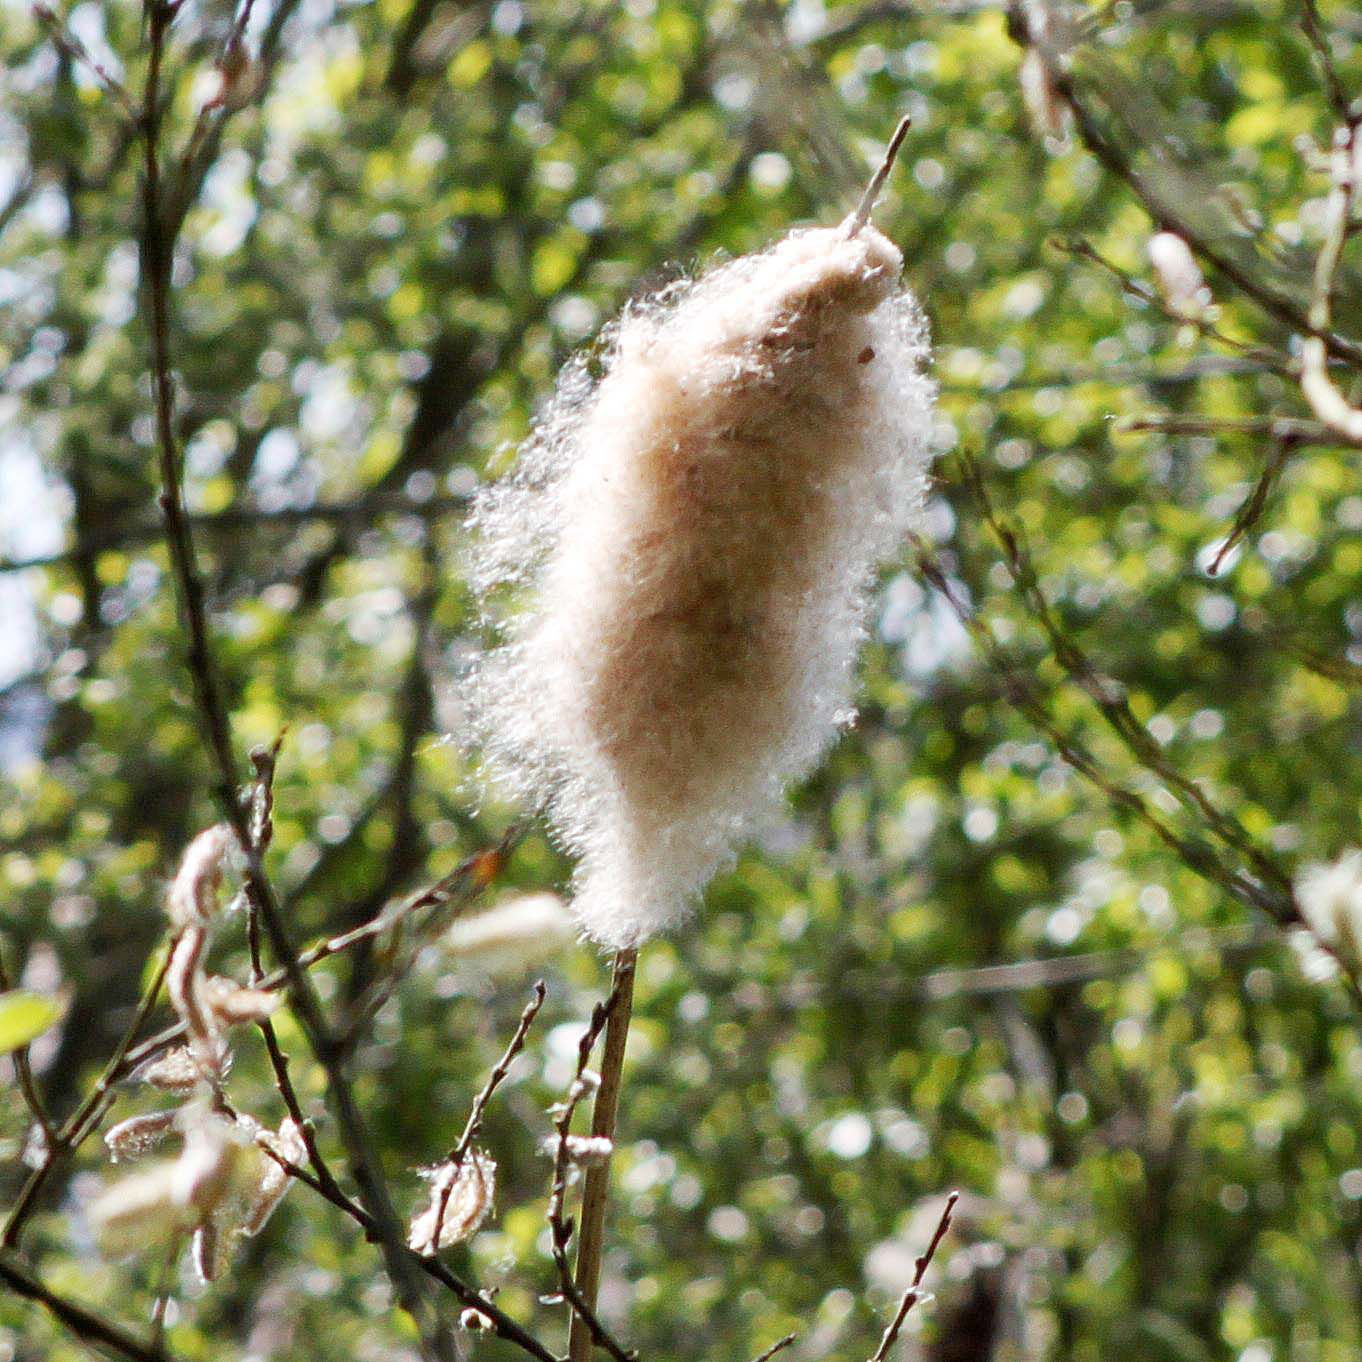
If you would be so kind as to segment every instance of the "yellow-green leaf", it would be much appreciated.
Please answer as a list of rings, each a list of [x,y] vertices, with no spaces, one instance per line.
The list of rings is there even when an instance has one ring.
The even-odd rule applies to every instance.
[[[30,1043],[58,1020],[63,1010],[58,1000],[21,989],[17,989],[0,994],[0,1052],[8,1052]]]

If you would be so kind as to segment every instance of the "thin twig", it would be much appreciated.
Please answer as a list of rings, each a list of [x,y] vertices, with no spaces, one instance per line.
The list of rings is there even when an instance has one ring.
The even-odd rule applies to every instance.
[[[421,1271],[451,1291],[462,1304],[478,1309],[492,1321],[492,1331],[540,1362],[563,1362],[557,1356],[501,1309],[487,1296],[459,1277],[440,1260],[433,1257],[423,1257],[404,1247],[413,1268]],[[359,1225],[372,1242],[376,1239],[377,1229],[372,1217],[362,1207],[342,1195],[336,1196],[324,1186],[309,1169],[294,1163],[267,1143],[260,1143],[259,1148],[293,1177],[330,1202]]]
[[[1328,38],[1315,0],[1301,0],[1301,24],[1320,64],[1330,102],[1339,121],[1345,123],[1352,117],[1351,103],[1341,80],[1329,46]]]
[[[1261,518],[1271,491],[1296,445],[1292,440],[1281,439],[1276,442],[1250,495],[1241,507],[1228,533],[1207,568],[1208,575],[1216,577],[1228,555]]]
[[[1206,378],[1224,375],[1248,375],[1283,371],[1281,362],[1268,363],[1245,357],[1201,353],[1175,369],[1134,363],[1081,366],[1045,373],[1024,374],[994,382],[982,381],[972,382],[942,381],[938,388],[944,394],[973,396],[993,400],[1013,393],[1026,393],[1045,388],[1068,388],[1090,383],[1108,385],[1130,384],[1157,389],[1193,385]],[[942,353],[940,368],[950,369],[949,353]]]
[[[312,1124],[306,1117],[289,1072],[289,1061],[279,1041],[272,1019],[266,1015],[257,1022],[280,1097],[301,1138],[311,1167],[330,1198],[348,1200],[320,1152]],[[281,732],[270,747],[258,747],[249,754],[257,777],[252,791],[249,833],[256,855],[263,855],[273,838],[273,783],[279,752],[285,735]],[[264,979],[260,935],[260,919],[257,900],[248,894],[246,905],[247,937],[251,963],[251,986],[261,989]]]
[[[511,1064],[523,1048],[529,1031],[546,998],[546,985],[539,979],[532,987],[532,998],[523,1011],[516,1031],[474,1102],[463,1133],[458,1143],[449,1153],[448,1160],[456,1164],[461,1163],[480,1131],[487,1106],[499,1085],[507,1077]]]
[[[848,236],[855,236],[867,225],[874,207],[891,171],[901,146],[912,125],[911,116],[905,115],[900,121],[887,146],[880,164],[869,181],[858,205],[849,221]]]
[[[950,1227],[953,1211],[959,1199],[959,1193],[953,1190],[949,1195],[934,1234],[925,1252],[916,1260],[914,1277],[903,1295],[893,1318],[883,1334],[879,1346],[868,1362],[884,1362],[897,1339],[908,1314],[921,1298],[921,1289],[925,1274],[933,1259],[939,1245]]]
[[[419,501],[397,496],[361,496],[349,501],[267,510],[245,506],[229,507],[219,511],[190,513],[185,517],[192,529],[215,533],[274,528],[315,523],[365,527],[381,515],[415,516],[427,519],[451,513],[461,514],[467,511],[468,497],[446,495]],[[0,559],[0,572],[17,572],[64,565],[80,552],[88,554],[129,548],[158,541],[164,535],[164,523],[136,523],[130,524],[109,524],[77,544],[71,549],[19,558]]]
[[[451,872],[421,891],[386,907],[372,919],[349,931],[316,943],[298,954],[299,965],[308,969],[364,940],[389,930],[424,909],[444,906],[453,901],[461,889],[467,892],[461,908],[472,902],[496,877],[524,830],[514,826],[496,846],[480,850],[467,858]],[[116,1079],[125,1076],[181,1040],[187,1030],[182,1022],[176,1022],[128,1053]],[[277,991],[288,984],[288,972],[280,967],[264,975],[256,986],[265,991]]]
[[[1125,432],[1150,432],[1204,436],[1245,435],[1267,436],[1274,442],[1272,451],[1250,494],[1242,504],[1229,531],[1206,569],[1209,576],[1217,576],[1231,551],[1257,523],[1265,509],[1269,495],[1292,453],[1302,445],[1336,443],[1332,433],[1322,424],[1281,417],[1245,418],[1214,418],[1150,416],[1124,422],[1118,428]]]
[[[1162,780],[1190,813],[1199,818],[1224,845],[1244,858],[1264,885],[1272,887],[1279,912],[1292,901],[1291,881],[1232,815],[1217,807],[1197,783],[1187,777],[1164,756],[1147,729],[1132,712],[1122,688],[1100,672],[1075,641],[1060,625],[1040,586],[1020,529],[1003,521],[994,508],[981,469],[968,454],[960,461],[967,483],[983,517],[1003,551],[1005,566],[1024,604],[1045,633],[1054,656],[1073,682],[1086,694],[1135,760]]]
[[[617,1000],[610,1013],[605,1037],[600,1086],[593,1105],[591,1136],[613,1141],[614,1137],[625,1052],[632,1007],[638,949],[626,947],[615,955],[612,995]],[[608,1196],[610,1155],[587,1169],[580,1213],[581,1225],[576,1258],[575,1286],[590,1314],[595,1313],[603,1250],[605,1210]],[[575,1308],[570,1322],[569,1355],[571,1362],[588,1362],[593,1342],[602,1342],[589,1325],[589,1314]]]
[[[1062,731],[1051,716],[1035,685],[1033,667],[1011,657],[956,589],[939,560],[922,540],[914,539],[918,571],[942,597],[999,676],[1005,698],[1050,740],[1062,760],[1101,791],[1112,803],[1138,819],[1191,870],[1247,906],[1261,910],[1281,926],[1299,925],[1301,918],[1294,897],[1284,900],[1236,867],[1227,864],[1210,844],[1182,834],[1163,820],[1140,794],[1114,779],[1103,764],[1078,741]]]
[[[146,1341],[108,1320],[105,1315],[83,1307],[53,1292],[10,1252],[0,1252],[0,1281],[18,1295],[42,1305],[65,1327],[84,1343],[110,1354],[137,1362],[167,1362],[167,1355],[159,1344]]]
[[[47,30],[53,43],[66,57],[89,70],[122,107],[125,113],[134,118],[139,114],[126,87],[92,55],[76,35],[65,26],[59,16],[48,6],[40,3],[33,6],[33,14]]]
[[[1052,238],[1051,245],[1065,253],[1092,263],[1117,279],[1126,293],[1161,312],[1167,319],[1180,326],[1191,326],[1206,339],[1233,350],[1242,357],[1254,359],[1275,372],[1294,375],[1298,367],[1286,355],[1260,344],[1242,341],[1226,333],[1205,316],[1185,311],[1173,305],[1160,293],[1105,256],[1083,237]]]
[[[1178,435],[1215,436],[1236,434],[1265,437],[1273,440],[1293,442],[1298,445],[1337,444],[1336,439],[1322,423],[1298,418],[1275,416],[1236,418],[1216,418],[1175,415],[1147,415],[1121,421],[1116,427],[1121,433],[1152,432]]]
[[[1145,175],[1135,168],[1129,155],[1104,132],[1081,97],[1074,79],[1061,63],[1051,41],[1035,42],[1030,35],[1030,26],[1024,22],[1011,30],[1023,47],[1029,44],[1040,56],[1053,89],[1071,113],[1080,141],[1105,169],[1132,189],[1156,223],[1183,238],[1191,249],[1267,313],[1295,329],[1321,339],[1328,353],[1362,369],[1362,343],[1313,324],[1295,299],[1260,280],[1170,206]]]
[[[624,981],[617,980],[610,995],[594,1007],[589,1023],[579,1042],[576,1069],[565,1100],[554,1109],[555,1144],[553,1177],[546,1215],[560,1292],[571,1310],[570,1330],[580,1322],[587,1339],[588,1351],[593,1341],[606,1349],[617,1362],[632,1362],[634,1355],[615,1340],[596,1315],[593,1301],[585,1299],[566,1256],[575,1228],[573,1221],[565,1215],[565,1200],[571,1166],[570,1129],[577,1107],[597,1083],[604,1084],[587,1073],[590,1057],[603,1030],[612,1025],[616,1012],[626,1001]]]
[[[754,1358],[751,1362],[766,1362],[787,1347],[793,1344],[797,1339],[798,1335],[792,1332],[780,1339]]]
[[[913,991],[931,1002],[956,997],[987,997],[1039,989],[1063,988],[1097,979],[1115,978],[1147,967],[1153,958],[1174,952],[1191,954],[1211,950],[1225,956],[1256,951],[1281,940],[1277,928],[1255,922],[1217,930],[1179,928],[1174,938],[1141,947],[1121,948],[971,967],[936,970],[910,983]]]

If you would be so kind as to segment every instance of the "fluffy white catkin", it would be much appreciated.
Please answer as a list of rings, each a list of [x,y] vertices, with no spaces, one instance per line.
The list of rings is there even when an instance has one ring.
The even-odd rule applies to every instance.
[[[851,714],[852,671],[875,567],[920,517],[926,483],[934,387],[924,372],[928,349],[925,320],[899,281],[903,257],[882,234],[852,218],[838,228],[795,230],[763,252],[734,260],[627,309],[603,339],[603,356],[573,361],[511,476],[481,494],[474,509],[474,582],[499,641],[472,665],[468,691],[476,732],[494,770],[519,794],[538,804],[578,863],[573,911],[588,936],[608,946],[629,947],[682,918],[738,841],[776,813],[785,784],[808,770]]]

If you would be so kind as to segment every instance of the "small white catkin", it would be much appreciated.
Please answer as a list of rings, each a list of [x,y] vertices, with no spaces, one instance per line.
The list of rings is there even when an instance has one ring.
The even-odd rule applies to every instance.
[[[1182,314],[1195,316],[1202,312],[1209,297],[1201,270],[1187,242],[1177,234],[1167,231],[1159,231],[1148,240],[1147,251],[1160,293],[1171,307]]]
[[[431,1184],[430,1203],[413,1216],[410,1224],[408,1246],[421,1256],[432,1256],[442,1249],[470,1238],[480,1227],[490,1212],[495,1194],[497,1166],[491,1157],[474,1149],[460,1163],[446,1162],[424,1173]]]
[[[573,920],[560,898],[552,893],[519,895],[503,900],[487,911],[455,920],[444,935],[444,944],[459,974],[485,978],[543,965],[544,959],[574,940]]]
[[[514,793],[545,809],[556,835],[578,861],[573,911],[587,935],[608,946],[628,947],[680,920],[739,841],[776,814],[785,785],[808,770],[851,716],[852,671],[875,569],[922,515],[935,388],[924,372],[929,343],[921,310],[899,282],[903,257],[876,229],[850,218],[838,228],[794,230],[760,254],[742,257],[630,307],[608,331],[595,358],[572,361],[511,476],[480,494],[470,522],[476,532],[472,577],[497,643],[474,661],[468,681],[474,732],[492,767]]]
[[[1317,863],[1305,867],[1295,881],[1296,896],[1303,919],[1318,940],[1329,947],[1338,949],[1355,958],[1362,943],[1362,851],[1350,848],[1331,864]]]

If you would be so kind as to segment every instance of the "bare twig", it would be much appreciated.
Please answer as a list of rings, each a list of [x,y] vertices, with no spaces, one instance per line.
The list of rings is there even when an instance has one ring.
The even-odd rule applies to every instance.
[[[1229,553],[1259,521],[1275,484],[1292,453],[1301,446],[1317,443],[1332,444],[1336,442],[1330,431],[1321,424],[1282,417],[1245,418],[1212,418],[1151,416],[1123,422],[1119,428],[1123,431],[1207,436],[1240,435],[1266,436],[1273,441],[1273,447],[1251,492],[1241,506],[1230,529],[1207,568],[1208,575],[1216,577]]]
[[[970,456],[961,459],[966,481],[986,522],[1003,550],[1005,565],[1021,599],[1048,639],[1053,654],[1073,682],[1086,694],[1135,760],[1165,783],[1178,800],[1228,848],[1244,858],[1270,895],[1279,918],[1293,899],[1289,876],[1261,849],[1233,815],[1217,807],[1197,783],[1187,777],[1165,757],[1147,729],[1132,712],[1122,688],[1100,672],[1074,640],[1061,626],[1040,588],[1031,559],[1019,530],[1001,519],[992,504],[980,467]]]
[[[780,1352],[795,1342],[798,1335],[792,1332],[780,1339],[754,1358],[751,1362],[766,1362]]]
[[[1140,821],[1190,869],[1247,906],[1261,910],[1280,925],[1297,925],[1301,919],[1293,897],[1277,894],[1235,866],[1227,864],[1212,845],[1179,832],[1156,813],[1141,795],[1113,778],[1102,763],[1079,742],[1062,731],[1051,716],[1035,685],[1033,669],[1012,658],[957,590],[945,570],[930,549],[920,539],[916,543],[916,565],[926,581],[941,595],[999,676],[1006,699],[1047,736],[1062,759],[1116,805]]]
[[[48,5],[40,3],[33,6],[33,13],[46,29],[53,43],[66,57],[90,71],[109,93],[113,95],[126,114],[136,119],[138,112],[126,87],[100,62],[92,55],[76,35],[70,31],[60,18]]]
[[[1223,331],[1207,317],[1178,308],[1161,294],[1105,256],[1083,237],[1053,238],[1051,244],[1067,254],[1094,264],[1118,280],[1126,293],[1161,312],[1167,319],[1180,326],[1190,326],[1207,339],[1232,350],[1246,358],[1252,358],[1273,371],[1293,375],[1298,369],[1287,356],[1269,347],[1240,340]]]
[[[1217,418],[1176,415],[1147,415],[1121,421],[1117,428],[1122,432],[1155,432],[1174,435],[1217,436],[1234,434],[1257,436],[1298,445],[1337,444],[1336,439],[1322,423],[1297,418],[1277,416],[1237,418]]]
[[[145,1341],[107,1319],[104,1315],[74,1303],[49,1289],[10,1252],[0,1252],[0,1280],[18,1295],[42,1305],[65,1327],[84,1343],[113,1356],[131,1359],[135,1362],[166,1362],[167,1355],[159,1343]]]
[[[588,1310],[574,1309],[570,1325],[569,1352],[571,1362],[588,1362],[593,1342],[604,1342],[589,1325],[597,1300],[603,1245],[605,1210],[608,1196],[610,1155],[587,1169],[581,1209],[581,1230],[578,1240],[575,1286]],[[624,1057],[631,1014],[637,958],[636,947],[619,950],[614,963],[612,996],[616,1001],[609,1014],[601,1071],[601,1083],[593,1107],[591,1135],[613,1142],[614,1137]]]
[[[868,224],[871,214],[896,159],[900,148],[912,124],[911,116],[904,116],[900,121],[885,150],[882,160],[868,183],[856,209],[849,220],[848,235],[855,236]]]
[[[1207,568],[1209,576],[1217,575],[1230,552],[1257,523],[1262,515],[1273,487],[1295,446],[1293,441],[1281,439],[1276,442],[1250,495],[1241,507],[1228,533]]]
[[[1315,0],[1301,0],[1301,20],[1303,28],[1319,62],[1330,101],[1336,116],[1341,123],[1347,123],[1352,117],[1351,104],[1335,64],[1321,17]]]
[[[1175,950],[1181,952],[1214,951],[1226,956],[1255,951],[1280,940],[1280,933],[1274,928],[1258,922],[1215,930],[1179,929],[1174,940],[1161,941],[1148,947],[1134,947],[934,971],[915,982],[914,989],[933,1002],[954,997],[988,997],[1036,989],[1060,988],[1099,979],[1112,978],[1145,968],[1152,957]]]
[[[1343,657],[1339,657],[1322,652],[1288,630],[1282,630],[1277,633],[1276,640],[1282,649],[1308,669],[1320,675],[1347,685],[1362,685],[1362,666]]]
[[[959,1199],[959,1193],[953,1190],[949,1195],[937,1226],[926,1251],[916,1259],[914,1277],[900,1300],[895,1315],[886,1329],[876,1350],[868,1362],[884,1362],[897,1339],[908,1314],[922,1297],[921,1287],[926,1273],[942,1240],[950,1227],[952,1214]]]
[[[1294,329],[1321,340],[1328,354],[1344,360],[1355,368],[1362,367],[1362,343],[1314,324],[1294,298],[1258,278],[1173,208],[1150,180],[1136,168],[1127,152],[1102,129],[1083,99],[1074,80],[1061,61],[1051,41],[1034,41],[1026,7],[1014,0],[1010,10],[1016,21],[1009,26],[1016,41],[1040,55],[1053,90],[1070,112],[1080,141],[1107,171],[1128,185],[1158,225],[1181,236],[1191,249],[1267,313]]]
[[[349,1201],[320,1153],[312,1124],[306,1117],[289,1073],[289,1061],[282,1048],[271,1018],[265,1015],[257,1022],[280,1097],[299,1134],[316,1177],[330,1199]],[[249,754],[257,776],[251,795],[249,833],[255,853],[262,856],[273,838],[273,782],[279,751],[285,735],[281,732],[270,747],[258,747]],[[251,962],[251,987],[262,988],[264,979],[260,935],[260,918],[257,898],[248,894],[246,905],[247,936]]]
[[[300,954],[299,963],[306,969],[360,942],[393,929],[420,912],[445,907],[465,890],[468,902],[489,885],[500,872],[512,850],[523,834],[523,827],[515,826],[509,830],[495,846],[474,852],[448,874],[426,888],[385,908],[371,920],[351,930],[316,944]],[[261,988],[277,988],[282,981],[279,970],[261,980]]]
[[[546,985],[539,979],[532,987],[532,998],[523,1011],[515,1033],[475,1100],[463,1133],[458,1143],[449,1153],[448,1159],[456,1164],[462,1161],[479,1133],[487,1106],[500,1083],[507,1077],[511,1064],[523,1048],[530,1029],[546,998]]]

